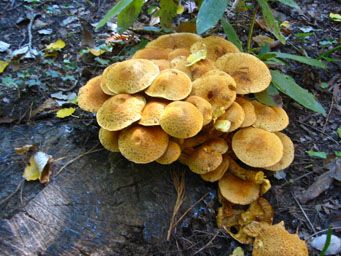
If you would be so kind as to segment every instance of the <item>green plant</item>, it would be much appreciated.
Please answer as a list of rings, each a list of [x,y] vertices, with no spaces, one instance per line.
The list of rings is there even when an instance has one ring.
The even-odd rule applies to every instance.
[[[242,6],[247,9],[252,10],[252,14],[249,26],[248,39],[246,45],[246,51],[253,54],[257,53],[257,57],[272,66],[283,66],[287,64],[287,61],[296,61],[317,68],[325,69],[326,65],[321,60],[333,61],[329,55],[340,48],[338,46],[331,50],[320,55],[319,59],[279,52],[271,52],[268,45],[263,46],[258,52],[251,47],[253,30],[258,12],[261,12],[263,18],[268,31],[274,35],[282,44],[286,44],[286,37],[281,33],[278,21],[274,17],[270,5],[271,2],[279,2],[292,8],[300,9],[295,0],[236,0],[232,3],[228,0],[204,0],[202,1],[195,1],[199,10],[196,19],[196,30],[198,34],[203,34],[215,27],[220,22],[227,37],[232,42],[243,52],[243,47],[242,43],[233,27],[224,16],[225,10],[230,6],[233,11],[237,10],[236,6]],[[299,86],[292,77],[285,74],[278,70],[271,68],[272,80],[272,85],[265,91],[255,95],[260,102],[270,105],[277,105],[280,98],[279,92],[284,93],[306,108],[325,115],[326,111],[322,106],[315,98],[313,94]],[[118,31],[122,32],[132,26],[142,10],[144,1],[140,0],[119,0],[106,14],[97,25],[97,29],[102,28],[112,17],[117,17]],[[181,3],[184,1],[174,0],[159,0],[159,6],[153,6],[152,12],[159,14],[161,28],[166,32],[172,29],[173,20],[179,12],[179,9],[183,10]],[[151,14],[151,8],[148,8],[148,13]]]

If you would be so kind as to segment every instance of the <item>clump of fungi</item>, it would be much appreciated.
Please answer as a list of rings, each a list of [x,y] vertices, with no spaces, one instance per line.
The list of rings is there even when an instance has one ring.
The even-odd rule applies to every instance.
[[[135,163],[144,164],[156,161],[161,164],[170,164],[178,160],[189,167],[191,171],[200,175],[205,181],[218,183],[221,206],[218,210],[217,219],[218,226],[224,229],[235,239],[244,244],[254,243],[253,255],[308,255],[306,244],[295,235],[289,234],[281,224],[272,225],[273,211],[268,201],[261,196],[272,187],[263,170],[275,172],[287,168],[294,159],[294,145],[288,136],[281,132],[290,123],[284,108],[267,106],[253,99],[252,94],[265,90],[271,82],[271,74],[265,63],[250,54],[240,52],[237,47],[230,42],[218,36],[201,37],[190,33],[176,33],[161,36],[133,55],[131,59],[112,64],[105,69],[102,74],[88,81],[79,91],[78,98],[79,106],[84,110],[95,113],[100,128],[99,139],[104,148],[113,152],[119,152],[126,158]],[[205,58],[199,61],[189,62],[188,57],[203,49],[206,54]]]

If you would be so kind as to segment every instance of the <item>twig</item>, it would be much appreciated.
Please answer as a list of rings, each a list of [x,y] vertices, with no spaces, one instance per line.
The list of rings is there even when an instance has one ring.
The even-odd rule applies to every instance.
[[[28,45],[29,50],[27,51],[31,52],[32,48],[32,39],[33,41],[32,31],[33,23],[35,19],[37,16],[37,14],[33,14],[33,15],[30,20],[30,22],[28,26],[28,36],[29,40]]]
[[[219,230],[218,232],[216,232],[212,238],[213,239],[209,239],[211,240],[207,243],[201,248],[192,255],[195,255],[199,253],[209,246],[217,236],[219,234]]]
[[[4,204],[5,203],[10,199],[19,191],[25,180],[21,180],[19,184],[17,186],[15,190],[16,191],[14,191],[1,201],[0,200],[0,205]]]
[[[317,235],[325,232],[329,230],[329,228],[327,229],[325,229],[314,233],[307,238],[305,239],[308,240],[309,240],[313,237]],[[341,229],[341,226],[338,226],[334,227],[330,227],[331,230],[334,230]]]
[[[317,168],[317,169],[311,171],[296,178],[292,179],[290,179],[284,183],[280,185],[279,184],[279,188],[283,188],[282,187],[287,185],[292,184],[295,182],[296,182],[301,179],[310,175],[318,171],[321,171],[321,168]]]
[[[248,31],[247,47],[247,52],[251,53],[251,48],[252,36],[254,28],[255,23],[258,10],[258,4],[257,6],[254,10],[252,14],[250,25],[249,32]]]
[[[169,228],[167,234],[167,242],[168,240],[169,242],[172,231],[173,230],[175,226],[174,224],[176,215],[178,212],[184,200],[185,194],[185,183],[184,172],[180,171],[173,171],[172,170],[171,175],[175,189],[177,193],[177,198],[174,207],[173,212],[170,223]]]
[[[295,201],[297,205],[298,205],[304,216],[308,222],[313,232],[317,232],[316,231],[312,223],[307,215],[304,210],[300,203],[296,198],[292,192],[291,193],[291,194]]]
[[[59,169],[55,175],[56,178],[64,169],[75,161],[86,155],[100,151],[104,150],[102,148],[100,149],[95,150],[95,148],[99,145],[97,145],[95,146],[88,151],[83,153],[72,159],[66,163]]]
[[[307,124],[297,120],[295,121],[297,122],[304,126],[316,131],[317,132],[319,132],[326,136],[326,137],[334,142],[339,145],[340,143],[330,136],[319,129],[315,127],[308,125]]]
[[[334,103],[334,97],[332,97],[332,98],[328,114],[327,114],[325,122],[321,131],[321,132],[323,135],[326,129],[326,127],[329,121],[330,115],[332,111]]]

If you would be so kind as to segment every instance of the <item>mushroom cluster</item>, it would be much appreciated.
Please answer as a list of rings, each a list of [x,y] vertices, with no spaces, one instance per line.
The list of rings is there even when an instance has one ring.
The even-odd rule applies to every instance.
[[[177,33],[162,36],[148,43],[145,48],[136,52],[130,59],[112,64],[105,69],[102,74],[90,80],[79,90],[78,99],[79,106],[84,110],[96,113],[96,118],[100,127],[99,139],[104,148],[113,152],[119,152],[126,158],[135,163],[143,164],[156,161],[161,164],[170,164],[178,160],[189,167],[191,171],[200,175],[206,181],[218,183],[223,206],[219,209],[217,218],[218,224],[229,232],[231,227],[237,228],[237,235],[233,235],[239,242],[248,243],[258,240],[243,231],[252,221],[257,221],[263,225],[272,223],[272,209],[268,202],[261,197],[271,186],[265,175],[264,169],[273,172],[287,168],[294,159],[294,145],[288,136],[281,132],[290,123],[284,108],[267,106],[253,99],[251,94],[263,91],[270,85],[271,75],[267,65],[251,54],[243,53],[232,43],[218,36],[201,37],[190,33]],[[257,209],[256,214],[250,210],[233,210],[233,205],[250,205],[250,209]],[[243,215],[252,215],[249,221],[240,221]],[[199,53],[205,53],[199,58],[194,58]],[[257,216],[260,211],[263,217]],[[235,222],[239,225],[229,225]]]

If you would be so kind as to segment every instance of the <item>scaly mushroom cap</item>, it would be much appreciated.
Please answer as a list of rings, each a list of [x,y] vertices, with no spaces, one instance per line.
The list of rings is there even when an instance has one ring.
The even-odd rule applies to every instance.
[[[308,251],[306,243],[302,240],[301,240],[297,234],[291,234],[286,231],[282,222],[275,225],[271,225],[266,223],[259,223],[260,227],[260,231],[254,242],[252,256],[274,256],[272,255],[281,256],[308,256]]]
[[[160,118],[165,108],[168,103],[164,101],[160,101],[153,99],[147,103],[143,109],[141,114],[141,118],[139,122],[140,125],[147,126],[151,126],[160,125]]]
[[[242,108],[245,114],[245,118],[241,126],[242,127],[248,127],[252,125],[256,122],[257,117],[256,116],[255,109],[253,105],[250,101],[246,99],[241,97],[237,97],[236,101]]]
[[[152,162],[158,159],[165,153],[168,146],[169,136],[159,127],[146,127],[137,125],[128,128],[120,132],[118,142],[119,149],[123,156],[129,160],[135,163],[139,163],[143,164]]]
[[[222,162],[223,161],[222,154],[217,151],[206,145],[202,145],[189,154],[188,158],[185,160],[185,164],[189,167],[192,172],[199,174],[204,174],[212,171],[216,169]]]
[[[180,145],[173,141],[169,141],[168,146],[164,154],[159,158],[155,161],[161,164],[167,165],[172,163],[176,161],[180,156],[181,154],[181,150]]]
[[[202,46],[199,44],[203,44],[202,43],[206,45],[207,53],[207,59],[213,60],[214,61],[220,57],[227,53],[238,53],[240,52],[238,48],[232,43],[219,36],[209,36],[195,43],[191,46],[191,50],[192,52],[198,50],[200,50]]]
[[[218,137],[210,139],[205,143],[205,146],[211,148],[211,149],[216,151],[221,154],[225,154],[228,150],[228,146],[227,142],[223,139]]]
[[[189,68],[191,71],[191,75],[193,80],[195,80],[201,77],[209,71],[215,69],[214,62],[208,59],[204,59],[196,63],[189,67]]]
[[[206,100],[212,105],[213,109],[213,113],[214,113],[220,110],[224,110],[231,106],[235,100],[236,96],[236,86],[235,82],[233,78],[227,74],[223,75],[215,75],[206,75],[196,80],[192,83],[192,90],[191,95],[200,96]],[[212,117],[215,118],[215,116]]]
[[[109,96],[102,91],[101,86],[100,87],[101,83],[102,76],[96,76],[88,81],[85,85],[80,88],[78,94],[78,106],[83,110],[91,112],[96,113],[98,110],[103,104],[110,96]]]
[[[201,129],[203,125],[203,117],[200,111],[192,104],[188,102],[178,101],[174,101],[166,106],[164,111],[161,116],[160,123],[163,130],[170,135],[176,138],[187,138],[195,136]]]
[[[167,69],[170,69],[171,68],[171,64],[169,60],[163,59],[151,59],[152,62],[158,66],[160,71]]]
[[[270,84],[272,78],[269,70],[265,63],[260,60],[256,57],[250,54],[244,53],[228,53],[219,58],[215,63],[218,69],[222,70],[232,76],[236,82],[237,88],[237,94],[243,94],[256,93],[265,90]]]
[[[128,126],[137,121],[141,119],[141,113],[147,101],[141,96],[134,96],[127,94],[118,94],[105,101],[98,111],[96,117],[98,124],[103,128],[110,131],[117,131],[122,129]]]
[[[174,101],[183,99],[187,97],[190,93],[192,89],[192,83],[190,78],[183,72],[179,70],[173,69],[167,69],[160,72],[160,73],[145,92],[148,95],[152,97],[158,97],[163,98]]]
[[[168,59],[168,54],[172,51],[171,49],[159,48],[154,48],[150,47],[152,48],[145,48],[137,51],[132,57],[132,59],[150,59],[148,60],[156,59],[154,60],[163,59]]]
[[[170,66],[172,69],[176,69],[181,71],[185,73],[191,78],[192,78],[192,74],[190,69],[187,65],[187,57],[183,56],[178,56],[171,60],[170,65]]]
[[[187,48],[177,48],[179,49],[175,49],[169,53],[168,58],[170,60],[172,60],[177,57],[182,56],[186,57],[187,58],[190,54],[191,53],[189,49]]]
[[[203,98],[199,96],[191,96],[187,98],[186,101],[191,103],[196,107],[197,107],[202,114],[203,116],[203,125],[206,125],[211,122],[212,118],[213,111],[212,106],[208,101]]]
[[[201,177],[204,180],[210,182],[215,182],[221,179],[224,175],[227,170],[228,170],[229,164],[230,163],[228,155],[226,154],[227,155],[223,155],[223,159],[222,162],[216,169],[205,174],[202,174]]]
[[[286,135],[285,134],[280,132],[276,132],[275,134],[279,137],[283,145],[283,156],[279,162],[274,165],[264,168],[271,171],[277,171],[282,170],[286,168],[293,162],[294,158],[294,145],[290,138]]]
[[[116,95],[116,93],[112,92],[107,86],[106,81],[105,79],[106,75],[103,75],[108,72],[109,68],[110,67],[112,67],[117,64],[115,63],[114,63],[109,66],[109,67],[105,68],[103,72],[102,73],[102,77],[100,86],[101,86],[103,92],[108,95]]]
[[[273,107],[267,106],[256,101],[252,101],[252,103],[255,109],[256,117],[256,122],[252,125],[255,127],[263,129],[272,132],[280,131],[284,129],[288,126],[289,122],[289,119],[287,114],[283,108],[277,107]]]
[[[258,167],[263,168],[271,166],[279,162],[283,155],[283,145],[279,137],[273,133],[257,128],[249,127],[247,128],[243,128],[237,131],[234,135],[232,139],[232,148],[237,157],[243,162],[248,165],[254,167]]]
[[[234,131],[239,128],[244,121],[245,117],[245,114],[242,108],[238,103],[234,102],[233,102],[231,106],[226,110],[224,114],[222,114],[217,120],[218,125],[220,121],[225,120],[229,121],[230,122],[230,126],[228,130],[229,131],[220,130],[223,132],[230,132]]]
[[[100,142],[104,148],[110,151],[115,152],[119,152],[118,143],[118,136],[119,132],[115,131],[109,131],[102,128],[100,128],[99,133],[99,138]]]
[[[163,35],[154,40],[150,42],[146,45],[146,48],[168,48],[172,49],[181,48],[190,48],[191,45],[198,41],[202,39],[200,36],[192,33],[175,33],[171,34]]]
[[[116,63],[113,65],[109,66],[103,74],[107,88],[111,91],[118,94],[123,93],[127,93],[132,94],[143,90],[147,88],[157,76],[160,72],[158,66],[149,60],[141,59],[130,59],[122,62]]]
[[[218,184],[221,195],[227,200],[235,204],[246,205],[250,204],[254,201],[259,197],[260,189],[260,185],[254,183],[249,181],[245,181],[233,175],[228,172],[226,172],[224,176],[220,179]]]

